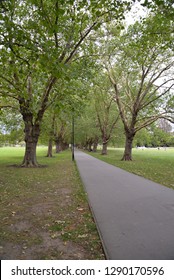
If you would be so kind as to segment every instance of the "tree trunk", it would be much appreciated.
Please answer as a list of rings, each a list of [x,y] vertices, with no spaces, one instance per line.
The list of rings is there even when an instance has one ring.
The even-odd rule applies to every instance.
[[[106,140],[104,143],[103,141],[102,153],[100,154],[104,155],[107,155],[107,150],[108,142]]]
[[[98,142],[97,140],[96,142],[94,142],[93,148],[93,152],[97,153],[95,152],[97,152]]]
[[[122,159],[122,161],[132,161],[132,145],[134,137],[134,135],[127,133],[126,136],[125,148],[124,153]]]
[[[24,158],[21,166],[24,167],[37,167],[40,165],[37,163],[36,154],[36,149],[39,136],[40,132],[40,126],[39,124],[35,125],[28,121],[29,122],[25,122],[25,131],[24,129],[25,135],[25,144],[26,142],[25,153]]]
[[[63,142],[62,145],[62,151],[67,150],[69,148],[69,144],[65,142]]]
[[[70,145],[63,141],[64,140],[60,137],[57,137],[55,140],[56,146],[56,153],[58,153],[65,150],[66,148],[67,150],[69,146]]]
[[[52,142],[52,138],[49,139],[48,148],[47,157],[52,157],[52,149],[53,147]]]
[[[33,106],[33,99],[31,81],[31,77],[29,77],[28,84],[28,95],[26,99],[24,97],[18,96],[20,108],[20,112],[23,118],[23,119],[25,126],[24,133],[25,131],[25,140],[26,146],[24,158],[21,166],[24,167],[39,167],[39,164],[37,163],[36,156],[36,149],[40,133],[40,128],[43,117],[46,109],[47,109],[47,105],[50,93],[57,80],[57,78],[51,76],[48,80],[45,88],[42,101],[39,109],[38,112],[35,112],[35,119],[34,116],[33,112],[31,109]],[[17,83],[19,82],[18,77],[15,72],[14,77]]]
[[[53,114],[52,119],[52,123],[50,131],[50,136],[48,144],[48,148],[47,157],[52,157],[53,144],[54,134],[55,120],[55,114]]]
[[[56,153],[59,153],[60,151],[59,142],[60,141],[56,139],[55,141],[56,149]]]
[[[88,145],[88,151],[91,152],[92,152],[92,142],[90,141]]]

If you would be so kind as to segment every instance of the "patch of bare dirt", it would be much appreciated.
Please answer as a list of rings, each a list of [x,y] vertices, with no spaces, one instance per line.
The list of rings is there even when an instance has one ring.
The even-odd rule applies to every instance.
[[[17,259],[26,260],[33,259],[57,259],[61,260],[72,259],[92,259],[99,258],[103,259],[104,257],[100,243],[100,242],[96,237],[96,233],[91,235],[88,231],[86,223],[85,216],[89,216],[88,204],[81,201],[76,202],[73,195],[72,189],[64,187],[59,189],[55,187],[55,188],[48,192],[39,192],[32,197],[23,199],[21,204],[21,197],[17,198],[12,202],[10,207],[11,215],[8,219],[7,225],[4,229],[4,238],[0,245],[0,257],[2,260]],[[91,247],[88,238],[94,239],[95,248]],[[83,228],[87,231],[83,232]],[[77,229],[79,226],[79,233]],[[92,219],[90,222],[93,223]]]
[[[17,244],[10,242],[3,243],[0,247],[0,252],[1,258],[2,260],[17,259],[26,260],[33,259],[31,260],[38,259],[61,259],[84,259],[86,258],[86,254],[84,248],[78,245],[77,245],[70,241],[64,242],[57,236],[51,237],[49,233],[45,231],[44,233],[44,231],[39,233],[39,234],[42,239],[42,240],[41,244],[31,245],[33,246],[28,247],[24,244]]]

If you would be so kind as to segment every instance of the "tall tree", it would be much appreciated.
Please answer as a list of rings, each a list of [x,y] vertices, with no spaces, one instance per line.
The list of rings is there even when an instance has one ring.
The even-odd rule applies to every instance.
[[[56,86],[60,80],[68,78],[68,70],[74,58],[82,52],[85,39],[104,22],[111,20],[113,17],[119,19],[123,17],[124,10],[129,8],[132,1],[105,1],[101,0],[97,1],[57,0],[48,1],[44,0],[35,0],[13,1],[4,1],[3,6],[3,10],[0,14],[0,20],[1,24],[0,31],[0,51],[1,55],[0,66],[0,84],[0,94],[8,100],[12,99],[18,107],[23,119],[25,127],[25,136],[26,148],[22,166],[27,167],[37,167],[36,148],[40,132],[41,123],[45,112],[57,93]]]
[[[119,40],[115,40],[114,51],[110,56],[108,64],[106,66],[111,83],[113,86],[115,94],[115,100],[117,104],[124,127],[126,139],[124,154],[122,160],[132,160],[132,144],[134,137],[138,131],[147,126],[148,126],[160,118],[165,118],[173,121],[173,117],[167,109],[167,104],[173,96],[174,76],[174,59],[173,52],[168,47],[168,41],[165,45],[165,41],[160,38],[158,33],[153,38],[148,34],[151,27],[147,20],[146,31],[141,24],[137,23],[128,30],[127,34],[122,35]]]
[[[103,74],[99,74],[99,76],[94,80],[93,91],[93,96],[95,107],[96,115],[98,123],[99,129],[100,129],[103,148],[102,149],[102,155],[106,155],[107,153],[107,147],[117,123],[119,119],[119,114],[116,106],[115,105],[113,94],[113,90],[112,89],[109,81],[108,78],[105,73]]]

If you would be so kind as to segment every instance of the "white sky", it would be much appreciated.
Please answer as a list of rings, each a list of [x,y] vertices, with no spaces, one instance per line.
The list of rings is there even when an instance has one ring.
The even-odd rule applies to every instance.
[[[131,24],[136,23],[134,22],[141,19],[141,17],[145,17],[147,15],[148,11],[148,9],[142,6],[141,5],[138,1],[138,3],[136,2],[133,6],[131,10],[132,11],[130,11],[125,15],[126,21],[125,19],[126,25],[127,26]]]

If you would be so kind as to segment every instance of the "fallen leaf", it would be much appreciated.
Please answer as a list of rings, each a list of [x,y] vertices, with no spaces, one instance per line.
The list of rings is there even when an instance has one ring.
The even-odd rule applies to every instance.
[[[85,209],[81,208],[77,208],[78,211],[83,211]]]
[[[78,238],[84,238],[88,237],[88,234],[84,234],[82,235],[78,235]]]

